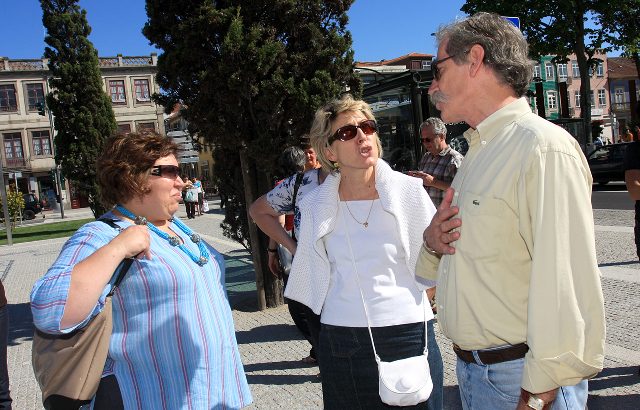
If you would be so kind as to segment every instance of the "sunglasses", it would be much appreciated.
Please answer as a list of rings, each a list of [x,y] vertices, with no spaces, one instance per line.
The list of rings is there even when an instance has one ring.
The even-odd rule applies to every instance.
[[[423,142],[425,142],[429,143],[433,141],[433,139],[427,138],[421,138],[422,143]]]
[[[440,81],[441,76],[441,72],[439,66],[441,64],[445,62],[450,59],[462,54],[467,54],[471,50],[468,50],[461,53],[456,53],[444,58],[440,60],[434,60],[431,65],[433,76],[435,80]]]
[[[154,165],[151,169],[150,175],[159,176],[170,179],[175,179],[178,177],[180,169],[178,166],[172,165]]]
[[[335,140],[346,141],[353,139],[357,136],[357,130],[361,129],[366,136],[371,135],[378,130],[375,120],[366,120],[357,125],[351,125],[351,124],[340,127],[328,141],[329,145],[333,143]]]

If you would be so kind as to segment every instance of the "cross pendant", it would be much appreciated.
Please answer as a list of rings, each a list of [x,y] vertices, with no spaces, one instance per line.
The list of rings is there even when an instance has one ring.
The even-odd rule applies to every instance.
[[[363,225],[366,229],[368,226],[368,222],[364,222]]]

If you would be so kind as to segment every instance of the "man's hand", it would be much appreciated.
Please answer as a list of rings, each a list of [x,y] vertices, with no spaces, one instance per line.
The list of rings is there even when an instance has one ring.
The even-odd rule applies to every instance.
[[[433,186],[435,179],[432,175],[429,174],[422,171],[409,171],[408,175],[422,179],[423,186]]]
[[[268,265],[269,269],[273,275],[277,278],[281,278],[282,274],[281,266],[280,265],[279,256],[277,252],[268,252]]]
[[[539,398],[545,402],[545,406],[542,408],[545,410],[551,409],[553,402],[558,394],[558,389],[554,389],[549,391],[535,394],[535,396]],[[532,394],[527,392],[523,389],[521,389],[520,399],[517,406],[516,410],[531,410],[524,398],[525,396],[528,397]]]
[[[451,206],[454,195],[454,190],[450,188],[446,190],[444,198],[430,224],[425,230],[423,235],[423,239],[427,247],[440,254],[455,254],[455,249],[451,244],[460,238],[460,233],[453,230],[461,226],[461,219],[453,217],[458,214],[459,210],[457,206]]]

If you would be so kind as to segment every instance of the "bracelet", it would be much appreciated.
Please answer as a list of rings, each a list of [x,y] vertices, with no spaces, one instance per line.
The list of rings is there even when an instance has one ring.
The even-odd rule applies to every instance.
[[[437,257],[441,257],[441,254],[440,254],[436,251],[428,246],[426,242],[427,241],[423,241],[423,247],[426,252]]]
[[[272,248],[267,248],[268,252],[275,253],[277,253],[277,248],[271,249]]]

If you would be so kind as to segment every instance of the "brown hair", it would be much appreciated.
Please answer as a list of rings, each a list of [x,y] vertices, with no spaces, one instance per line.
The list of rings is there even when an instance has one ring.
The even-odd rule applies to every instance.
[[[171,155],[176,156],[178,147],[170,138],[158,134],[152,131],[146,131],[142,133],[132,133],[115,135],[106,140],[102,153],[96,162],[97,172],[97,180],[100,192],[100,198],[103,204],[108,207],[127,201],[135,197],[142,197],[150,191],[147,182],[150,171],[156,160]]]

